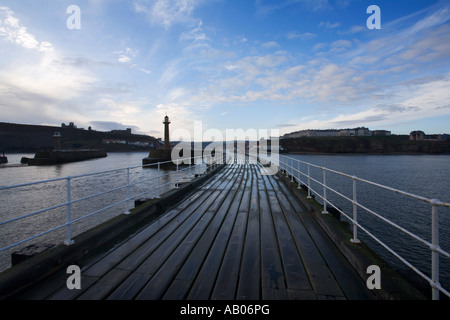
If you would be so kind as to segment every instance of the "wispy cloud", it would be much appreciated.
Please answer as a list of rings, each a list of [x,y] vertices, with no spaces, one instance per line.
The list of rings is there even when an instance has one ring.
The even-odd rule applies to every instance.
[[[281,46],[275,41],[270,41],[263,43],[261,46],[264,48],[278,48]]]
[[[328,0],[292,0],[274,1],[256,0],[255,5],[257,14],[261,16],[266,16],[271,14],[276,11],[292,6],[299,6],[306,9],[310,11],[314,11],[329,10],[333,8],[333,7]]]
[[[291,31],[293,32],[289,32],[286,36],[287,39],[291,39],[310,40],[315,38],[316,36],[317,38],[317,34],[311,33],[309,32],[301,33],[297,31]]]
[[[134,58],[136,58],[139,53],[139,50],[134,50],[130,48],[127,48],[123,51],[114,52],[119,56],[118,61],[122,63],[127,63],[131,62]]]
[[[20,52],[29,58],[25,64],[22,59],[20,64],[12,62],[2,70],[2,76],[0,76],[1,84],[7,87],[13,87],[23,92],[32,92],[52,98],[56,100],[71,98],[77,95],[95,81],[94,77],[84,69],[77,68],[71,63],[63,63],[66,59],[54,46],[53,44],[47,41],[39,41],[36,36],[28,31],[10,9],[6,7],[0,7],[0,37],[17,47],[10,49]]]
[[[341,23],[340,22],[336,22],[332,23],[328,21],[324,21],[320,22],[318,26],[322,28],[330,29],[334,29],[339,27],[340,25],[341,27]]]
[[[133,4],[135,12],[145,14],[148,20],[152,24],[161,25],[168,30],[173,25],[183,23],[192,23],[195,19],[191,16],[196,7],[205,2],[202,0],[134,0]]]

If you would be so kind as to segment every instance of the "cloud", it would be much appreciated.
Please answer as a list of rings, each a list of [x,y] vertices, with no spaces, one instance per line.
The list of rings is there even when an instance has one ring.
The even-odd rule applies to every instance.
[[[349,29],[345,31],[338,31],[338,34],[343,35],[354,34],[362,32],[368,30],[366,26],[356,25],[354,26],[353,26]]]
[[[256,12],[258,15],[263,17],[271,14],[276,11],[292,6],[299,6],[307,10],[314,12],[324,10],[329,10],[333,8],[333,7],[328,0],[292,0],[274,1],[256,0],[255,3]]]
[[[16,46],[13,50],[20,52],[21,61],[10,61],[9,65],[4,67],[1,73],[0,80],[3,86],[9,86],[25,92],[30,92],[42,95],[47,96],[51,99],[60,100],[74,97],[84,90],[96,79],[83,69],[77,68],[71,63],[65,64],[66,58],[60,54],[53,44],[47,41],[38,41],[35,36],[27,30],[15,16],[13,12],[8,8],[4,7],[0,7],[0,38],[4,39],[8,42]],[[29,59],[22,59],[25,57]]]
[[[291,31],[293,32],[289,32],[286,36],[286,38],[291,40],[294,39],[306,40],[310,40],[316,37],[318,35],[310,32],[300,33],[297,31]]]
[[[26,27],[22,26],[19,20],[14,16],[14,12],[7,7],[0,7],[0,37],[7,41],[23,47],[22,48],[40,50],[40,44],[35,38],[35,36],[28,32]]]
[[[328,29],[333,29],[338,28],[341,24],[338,22],[332,23],[328,21],[325,22],[323,21],[317,26],[322,27]]]
[[[275,41],[268,41],[270,42],[266,42],[261,45],[264,48],[277,48],[281,46]]]
[[[134,58],[136,58],[139,53],[139,50],[134,50],[130,48],[127,48],[123,51],[114,52],[119,56],[118,61],[122,63],[127,63],[131,62]]]
[[[197,7],[205,1],[199,0],[134,0],[133,4],[135,12],[145,14],[149,22],[154,25],[160,25],[169,30],[173,25],[178,24],[192,23],[195,19],[191,16],[196,7]]]

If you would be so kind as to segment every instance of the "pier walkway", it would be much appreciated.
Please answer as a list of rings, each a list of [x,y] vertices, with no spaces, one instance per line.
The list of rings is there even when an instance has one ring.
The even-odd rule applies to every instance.
[[[374,299],[372,292],[367,289],[365,281],[355,271],[310,214],[304,208],[278,176],[265,176],[260,173],[260,164],[245,163],[226,164],[215,176],[201,185],[185,199],[169,208],[167,212],[150,224],[107,251],[89,258],[81,264],[81,290],[69,290],[66,286],[68,275],[64,269],[22,295],[20,299],[121,299],[171,299],[204,299],[250,300],[259,299],[286,300],[291,299],[313,300],[318,299]]]

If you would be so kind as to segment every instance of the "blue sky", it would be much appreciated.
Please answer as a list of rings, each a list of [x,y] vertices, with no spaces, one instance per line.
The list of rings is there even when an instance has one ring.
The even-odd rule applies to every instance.
[[[408,134],[413,130],[423,130],[428,133],[450,133],[450,5],[449,1],[413,0],[279,0],[59,0],[0,0],[0,121],[31,124],[58,125],[73,121],[79,126],[103,131],[132,127],[133,131],[161,137],[163,129],[162,120],[166,113],[172,119],[171,129],[193,130],[195,121],[202,121],[202,130],[215,129],[223,132],[227,129],[276,129],[282,134],[303,129],[349,128],[363,126],[373,129],[386,129],[398,134]],[[367,29],[366,22],[370,15],[365,10],[373,4],[381,8],[381,29]],[[70,30],[66,24],[68,18],[67,9],[71,4],[80,7],[81,29]]]

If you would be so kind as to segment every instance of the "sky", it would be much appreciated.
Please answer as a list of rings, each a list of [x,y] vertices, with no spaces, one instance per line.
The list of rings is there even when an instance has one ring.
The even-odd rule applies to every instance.
[[[132,128],[133,132],[163,137],[163,116],[169,115],[174,136],[186,131],[193,135],[209,131],[225,134],[225,130],[265,130],[282,135],[293,131],[309,129],[338,129],[365,126],[372,130],[389,130],[394,134],[407,134],[414,130],[422,130],[429,134],[450,133],[450,1],[425,0],[122,0],[0,0],[0,122],[59,126],[63,123],[73,122],[79,127],[103,131]],[[380,10],[379,18],[366,9],[375,4]],[[380,29],[368,28],[368,22],[380,21]],[[71,10],[74,4],[80,12]]]

